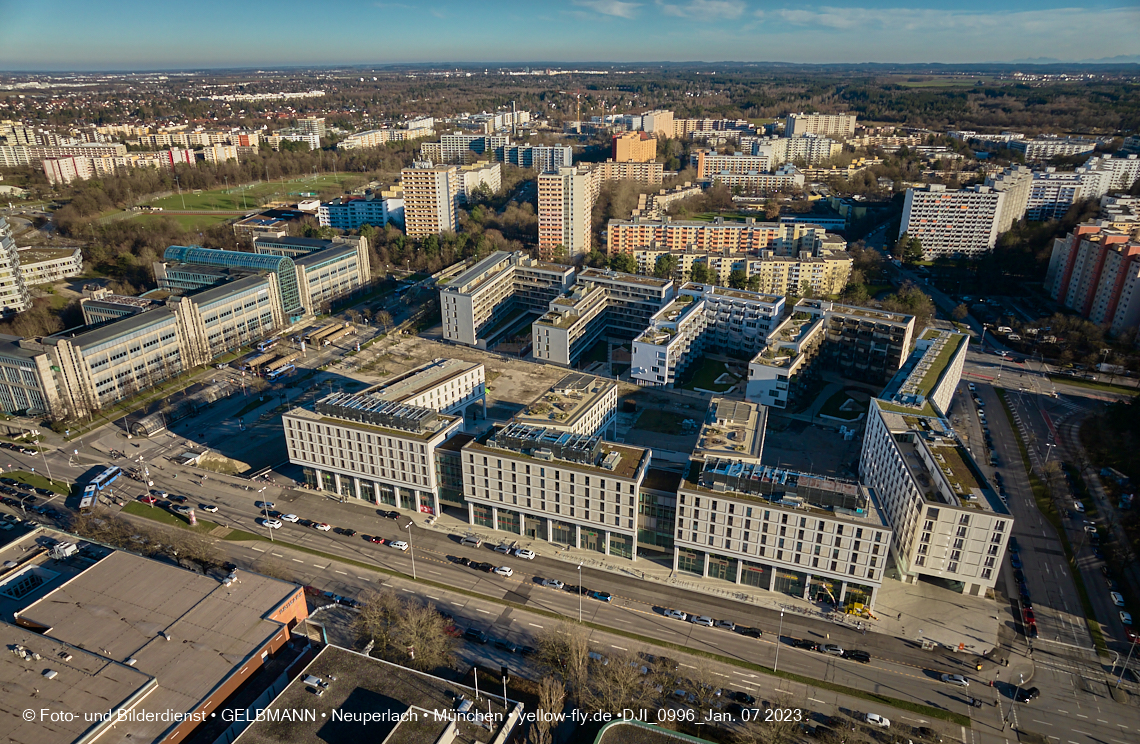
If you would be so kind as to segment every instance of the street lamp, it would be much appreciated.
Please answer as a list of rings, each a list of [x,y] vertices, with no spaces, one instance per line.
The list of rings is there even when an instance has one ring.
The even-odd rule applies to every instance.
[[[773,670],[774,672],[778,671],[778,654],[780,646],[782,634],[782,624],[784,616],[784,612],[781,608],[780,615],[780,620],[778,634],[776,640],[776,652]]]
[[[408,531],[408,540],[411,559],[411,563],[413,576],[413,580],[416,580],[416,573],[414,559],[414,547],[412,544],[411,529],[412,525],[412,521],[410,520],[406,527]]]
[[[1046,443],[1047,455],[1044,464],[1048,464],[1051,454],[1052,450],[1058,446],[1056,444]]]
[[[583,589],[582,584],[582,564],[579,564],[577,567],[579,579],[578,578],[579,600],[579,622],[582,623],[582,593]]]
[[[1130,645],[1130,649],[1129,654],[1122,669],[1120,676],[1115,686],[1115,689],[1119,689],[1120,683],[1122,679],[1126,669],[1128,668],[1128,664],[1134,651],[1136,645],[1136,641],[1133,641]]]

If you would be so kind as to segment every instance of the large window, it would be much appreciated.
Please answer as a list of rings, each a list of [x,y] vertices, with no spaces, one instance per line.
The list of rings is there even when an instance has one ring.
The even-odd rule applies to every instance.
[[[797,597],[803,597],[806,583],[806,575],[800,572],[785,570],[787,569],[777,568],[776,573],[774,589],[779,592]]]
[[[480,504],[472,504],[472,512],[474,524],[485,527],[493,528],[493,516],[492,507]]]
[[[632,559],[633,555],[633,541],[630,536],[617,533],[610,533],[610,554],[615,556]]]
[[[758,564],[747,561],[744,561],[741,570],[741,583],[745,585],[751,586],[767,590],[771,585],[771,568],[762,564]]]
[[[521,528],[520,513],[513,511],[501,509],[498,512],[498,529],[516,534],[521,534]]]
[[[736,559],[715,554],[708,554],[708,577],[729,581],[735,583],[736,579],[737,565],[738,561]]]
[[[576,544],[575,528],[574,525],[552,519],[552,538],[553,542],[566,544],[572,546]]]
[[[702,552],[689,550],[684,548],[678,548],[678,571],[704,576],[704,555]]]

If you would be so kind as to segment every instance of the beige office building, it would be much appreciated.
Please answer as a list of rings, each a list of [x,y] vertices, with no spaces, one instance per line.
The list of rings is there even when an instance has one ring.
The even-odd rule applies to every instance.
[[[638,162],[646,162],[653,161],[656,157],[656,137],[646,132],[626,132],[614,136],[612,143],[612,160],[619,162],[633,161]]]
[[[809,135],[842,139],[853,136],[857,117],[853,114],[808,114],[801,113],[789,115],[786,119],[784,137],[797,137]]]
[[[458,168],[453,165],[404,168],[402,172],[402,184],[404,191],[404,208],[405,230],[409,237],[423,237],[429,235],[437,235],[445,231],[455,231],[458,227],[458,217],[460,181]]]

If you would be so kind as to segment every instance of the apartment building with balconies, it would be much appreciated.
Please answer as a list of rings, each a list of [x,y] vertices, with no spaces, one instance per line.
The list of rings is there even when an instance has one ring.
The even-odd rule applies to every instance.
[[[1113,227],[1108,221],[1079,224],[1067,237],[1055,239],[1044,285],[1052,298],[1091,321],[1105,327],[1114,335],[1140,327],[1140,243],[1132,238],[1130,233]]]

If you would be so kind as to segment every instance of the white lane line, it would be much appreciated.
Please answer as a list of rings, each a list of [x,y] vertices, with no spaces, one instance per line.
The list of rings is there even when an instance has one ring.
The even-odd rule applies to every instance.
[[[284,557],[283,555],[275,553],[270,554],[273,555],[275,557]]]
[[[777,688],[775,691],[780,693],[787,694],[792,694],[791,691],[783,690]]]
[[[823,704],[826,702],[824,701],[809,697],[808,699],[815,702]]]
[[[440,572],[434,570],[428,569],[427,572],[433,574],[437,575],[441,575]]]
[[[326,567],[321,565],[321,564],[310,564],[312,565],[319,568],[323,568]]]
[[[1110,723],[1104,719],[1098,719],[1100,718],[1096,719],[1100,722],[1105,723]]]
[[[696,667],[687,664],[681,663],[680,666],[691,669],[695,669]]]
[[[481,613],[490,615],[492,613],[488,611],[482,609],[476,608],[476,611]]]
[[[714,672],[717,676],[726,677],[724,678],[729,678],[729,676],[718,672]]]
[[[1076,714],[1077,717],[1088,719],[1088,716],[1081,714]]]
[[[530,623],[527,624],[532,627],[543,628],[543,626],[538,624]]]
[[[302,560],[293,558],[294,559],[290,559],[294,561],[294,562],[303,563],[303,561]]]
[[[1052,726],[1053,724],[1037,719],[1032,719],[1034,722],[1046,725]]]
[[[347,575],[346,572],[337,570],[334,570],[334,572],[343,575]]]
[[[267,552],[263,549],[257,548],[255,547],[251,547],[251,549],[257,552],[261,552],[262,553]]]
[[[628,649],[623,647],[616,646],[611,644],[610,647],[616,649],[624,651],[628,651]]]
[[[357,579],[369,582],[371,581],[371,579],[366,577],[362,577],[358,576]]]

